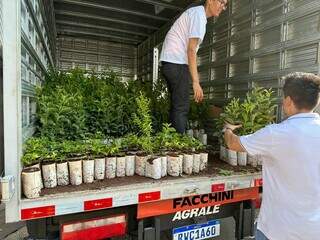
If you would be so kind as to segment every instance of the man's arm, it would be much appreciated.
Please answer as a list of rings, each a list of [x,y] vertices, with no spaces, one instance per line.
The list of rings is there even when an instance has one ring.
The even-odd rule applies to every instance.
[[[228,148],[228,149],[239,152],[246,152],[246,149],[244,149],[240,142],[240,138],[236,135],[234,134],[230,128],[226,128],[225,133],[224,131],[224,136],[225,142]]]
[[[194,98],[196,102],[201,102],[203,99],[203,91],[200,85],[199,78],[199,76],[197,68],[197,52],[196,52],[199,40],[198,38],[190,38],[189,40],[187,53],[188,57],[188,61],[189,69],[191,76],[193,84],[194,96]]]

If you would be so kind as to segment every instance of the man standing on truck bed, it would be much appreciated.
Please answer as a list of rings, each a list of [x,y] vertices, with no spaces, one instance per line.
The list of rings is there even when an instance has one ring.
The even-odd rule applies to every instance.
[[[194,100],[200,103],[203,99],[203,91],[200,85],[198,72],[197,69],[197,53],[199,46],[203,40],[206,32],[206,28],[207,18],[214,17],[212,16],[218,17],[222,11],[226,9],[227,5],[227,0],[206,0],[203,4],[187,9],[175,22],[167,34],[164,41],[160,59],[162,63],[162,71],[167,83],[171,99],[170,114],[170,121],[173,127],[180,133],[184,133],[187,125],[187,117],[189,109],[189,98],[190,76],[192,80],[194,95]]]
[[[284,77],[283,95],[283,109],[287,119],[280,123],[270,125],[251,135],[239,137],[232,132],[239,126],[225,124],[225,140],[229,149],[237,151],[246,151],[252,155],[259,155],[263,163],[263,199],[258,221],[256,240],[266,239],[275,240],[315,240],[320,239],[320,129],[320,118],[318,114],[313,112],[319,102],[320,77],[313,74],[303,73],[294,73]]]

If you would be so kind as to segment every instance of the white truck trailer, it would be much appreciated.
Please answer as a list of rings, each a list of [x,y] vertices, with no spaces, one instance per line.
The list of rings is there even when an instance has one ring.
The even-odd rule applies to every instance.
[[[95,188],[61,188],[57,191],[44,191],[39,199],[25,199],[21,193],[21,160],[23,142],[33,134],[35,129],[35,87],[43,81],[47,69],[52,67],[63,71],[77,67],[94,70],[99,73],[109,66],[123,78],[150,81],[157,78],[159,47],[174,18],[193,2],[189,0],[105,0],[0,0],[1,73],[0,150],[1,168],[1,199],[6,205],[6,222],[26,221],[30,237],[37,239],[92,239],[111,238],[138,239],[203,239],[202,233],[214,239],[242,239],[253,234],[254,202],[259,196],[259,190],[262,184],[261,174],[258,169],[252,168],[236,170],[221,162],[216,166],[217,161],[209,161],[209,170],[198,176],[171,178],[154,181],[141,177],[134,180],[108,181]],[[281,97],[281,76],[293,71],[319,73],[320,39],[320,2],[316,0],[229,0],[227,9],[218,19],[209,19],[206,37],[199,51],[199,70],[203,89],[210,102],[221,107],[233,97],[242,97],[255,85],[271,88]],[[234,218],[235,234],[231,236],[224,232],[225,225],[224,218]],[[277,116],[281,118],[281,107]],[[233,174],[224,174],[231,170]]]

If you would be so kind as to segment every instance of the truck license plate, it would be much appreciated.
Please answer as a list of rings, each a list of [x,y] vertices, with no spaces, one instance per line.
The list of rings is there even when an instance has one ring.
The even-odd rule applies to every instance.
[[[210,238],[215,237],[220,235],[220,221],[216,220],[213,220],[206,223],[200,224],[196,224],[177,228],[173,229],[173,240],[201,240]]]

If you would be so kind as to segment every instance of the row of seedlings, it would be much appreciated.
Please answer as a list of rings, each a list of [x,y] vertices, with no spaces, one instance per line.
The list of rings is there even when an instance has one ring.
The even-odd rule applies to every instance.
[[[67,153],[64,149],[59,153],[55,151],[51,152],[50,157],[41,161],[37,158],[38,162],[29,165],[22,170],[22,177],[23,193],[28,198],[35,198],[39,197],[42,188],[55,188],[56,186],[79,185],[83,183],[87,184],[92,183],[96,180],[100,180],[137,175],[155,179],[159,179],[168,175],[176,177],[186,174],[189,175],[193,173],[196,174],[206,169],[208,164],[208,153],[203,151],[165,152],[156,155],[141,151],[131,151],[121,152],[120,144],[116,141],[109,146],[98,139],[86,144],[90,149],[83,147],[78,147],[76,142]],[[24,155],[24,158],[41,156],[33,152]],[[67,145],[72,145],[71,141]],[[89,152],[89,154],[84,154],[84,152]],[[36,142],[38,140],[30,140]],[[45,156],[45,154],[40,155]]]

